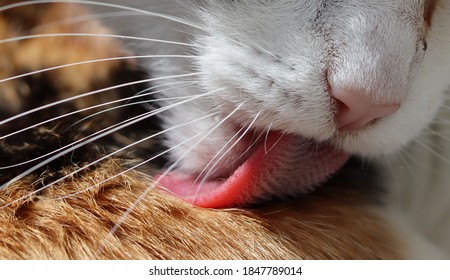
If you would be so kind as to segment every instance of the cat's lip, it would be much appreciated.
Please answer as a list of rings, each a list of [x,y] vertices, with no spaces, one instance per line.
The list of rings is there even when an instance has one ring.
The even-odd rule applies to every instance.
[[[297,195],[307,191],[323,182],[346,162],[348,155],[328,144],[322,144],[314,143],[301,137],[293,135],[284,135],[278,132],[271,132],[266,140],[262,142],[252,155],[247,159],[227,178],[202,182],[192,175],[175,172],[163,173],[156,178],[163,188],[188,202],[202,207],[219,208],[250,205],[273,196],[282,197]]]

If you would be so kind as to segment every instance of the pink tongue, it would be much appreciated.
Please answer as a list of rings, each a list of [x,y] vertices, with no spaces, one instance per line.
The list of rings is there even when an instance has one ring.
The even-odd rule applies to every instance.
[[[274,132],[269,135],[266,144],[262,143],[257,149],[229,178],[221,180],[201,182],[201,180],[196,180],[196,176],[174,172],[159,176],[158,181],[166,189],[190,203],[203,207],[218,208],[250,205],[271,197],[284,197],[291,196],[306,192],[326,180],[346,162],[348,155],[328,145],[309,142],[300,137],[288,135],[282,136],[278,133]]]

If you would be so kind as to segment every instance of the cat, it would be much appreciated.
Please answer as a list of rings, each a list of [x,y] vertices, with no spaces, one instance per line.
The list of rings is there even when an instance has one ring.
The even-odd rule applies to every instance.
[[[89,38],[66,36],[60,33],[111,33],[76,4],[40,4],[17,1],[22,7],[2,11],[25,18],[40,18],[26,12],[40,5],[42,19],[17,32],[3,38],[18,38],[23,31],[32,34],[59,33],[48,38],[32,38],[42,51],[32,68],[16,58],[11,76],[53,66],[47,59],[62,52],[49,50],[54,47],[66,50],[56,65],[110,57],[127,56],[128,60],[78,65],[72,73],[54,74],[65,68],[49,71],[41,100],[36,97],[34,79],[24,81],[26,86],[10,85],[2,110],[6,117],[2,124],[10,139],[17,136],[14,131],[37,122],[19,113],[34,107],[110,86],[111,81],[127,83],[138,88],[111,93],[99,100],[91,95],[84,103],[77,98],[68,107],[40,116],[44,121],[78,109],[123,98],[127,106],[134,99],[151,95],[152,99],[119,116],[113,110],[102,116],[102,126],[121,124],[122,119],[145,120],[103,142],[102,149],[121,152],[124,145],[137,150],[136,155],[156,159],[163,153],[168,163],[157,164],[156,183],[132,170],[132,176],[121,174],[132,162],[127,161],[121,170],[114,158],[99,167],[92,167],[104,153],[88,146],[79,147],[71,142],[102,130],[94,120],[70,135],[56,123],[48,130],[32,130],[20,138],[16,148],[9,142],[2,146],[3,159],[21,152],[13,165],[33,159],[32,147],[42,148],[42,138],[50,150],[68,145],[58,156],[59,163],[48,160],[14,169],[7,179],[2,192],[5,215],[4,240],[32,232],[34,236],[23,236],[31,243],[43,234],[50,244],[31,252],[13,242],[2,250],[4,258],[365,258],[442,257],[441,252],[399,221],[379,201],[378,184],[352,160],[345,164],[350,154],[368,157],[392,152],[406,145],[430,123],[445,99],[446,74],[450,73],[448,17],[450,3],[446,1],[351,1],[210,1],[183,3],[176,1],[143,1],[144,10],[123,5],[123,1],[90,2],[98,8],[119,8],[113,12],[98,11],[97,18],[125,18],[118,24],[110,23],[114,31],[127,33],[116,37],[143,42],[126,47],[116,38],[98,35]],[[62,223],[78,229],[78,250],[54,250],[54,240],[67,239],[67,233],[59,235]],[[206,207],[254,207],[246,210],[208,210],[189,206],[152,187],[158,184],[191,203]],[[156,138],[161,147],[137,148],[130,143]],[[144,15],[130,30],[121,30],[128,15]],[[132,80],[146,75],[138,65],[148,72],[149,92]],[[47,170],[41,180],[45,187],[33,187],[38,168]],[[49,214],[62,202],[67,213],[57,218]],[[83,54],[83,44],[94,57],[72,58],[67,53]],[[63,181],[67,174],[76,176],[75,171],[82,174],[73,185]],[[98,214],[111,201],[122,211],[119,215],[114,209]],[[43,229],[41,218],[52,216],[52,227]],[[88,234],[85,225],[102,220],[110,222],[96,224]],[[21,58],[27,53],[17,48],[9,51]],[[411,235],[412,244],[403,244],[404,234]],[[48,200],[49,204],[38,206],[47,197],[68,197]],[[133,57],[127,49],[150,56]],[[91,209],[84,219],[77,206],[83,209]],[[16,89],[29,87],[30,83],[34,86],[24,94]],[[115,200],[116,196],[124,197],[124,206]],[[93,195],[99,203],[93,206],[89,200]],[[161,235],[168,239],[167,243],[159,244]],[[112,196],[102,197],[102,190],[107,190]],[[155,114],[159,122],[146,120]],[[57,38],[64,43],[56,43],[49,38]],[[151,130],[150,137],[140,134]],[[258,248],[244,244],[262,244]],[[129,255],[119,253],[125,248]]]

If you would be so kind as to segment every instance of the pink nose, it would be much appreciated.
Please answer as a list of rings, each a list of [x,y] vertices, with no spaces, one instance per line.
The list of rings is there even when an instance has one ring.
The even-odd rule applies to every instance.
[[[362,92],[340,89],[332,89],[332,95],[338,102],[338,108],[336,116],[336,120],[339,130],[356,130],[362,128],[374,120],[389,116],[396,112],[401,105],[395,104],[375,104],[367,95]]]

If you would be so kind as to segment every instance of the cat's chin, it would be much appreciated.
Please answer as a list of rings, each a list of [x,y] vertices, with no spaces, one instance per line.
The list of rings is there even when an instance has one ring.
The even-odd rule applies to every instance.
[[[339,132],[330,140],[333,144],[349,154],[366,158],[377,158],[381,156],[392,154],[400,150],[404,147],[421,132],[422,128],[423,127],[418,124],[414,127],[407,128],[412,124],[407,125],[403,124],[403,117],[394,116],[395,119],[380,120],[379,123],[370,124],[365,128],[359,130]]]
[[[319,144],[299,136],[274,132],[270,132],[266,139],[259,141],[255,150],[227,177],[204,180],[196,175],[174,171],[164,172],[156,178],[162,186],[170,192],[193,204],[203,207],[220,208],[238,206],[248,206],[268,198],[294,196],[308,191],[325,181],[345,163],[348,158],[347,154],[328,144]]]

